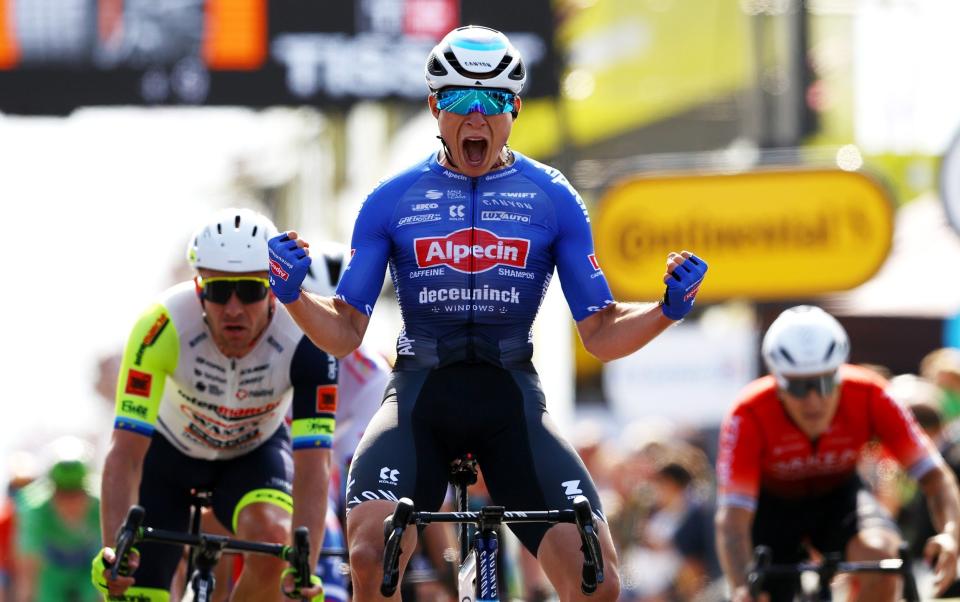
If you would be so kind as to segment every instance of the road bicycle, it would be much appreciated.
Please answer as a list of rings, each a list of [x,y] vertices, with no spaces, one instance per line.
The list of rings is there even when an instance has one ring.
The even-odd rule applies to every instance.
[[[801,601],[832,601],[831,581],[839,573],[895,573],[903,578],[903,599],[907,602],[920,602],[915,579],[911,568],[912,558],[906,543],[899,548],[900,557],[875,561],[843,561],[837,553],[825,556],[822,562],[804,562],[788,564],[772,564],[772,550],[766,546],[755,546],[752,568],[748,574],[748,584],[751,595],[755,598],[760,594],[767,579],[771,577],[795,578],[798,592]],[[817,592],[808,595],[800,590],[799,576],[804,573],[815,573],[818,577]]]
[[[139,542],[153,542],[170,545],[187,546],[191,547],[191,560],[190,584],[194,602],[210,602],[216,584],[213,571],[223,552],[249,552],[273,556],[288,562],[296,571],[298,588],[309,587],[312,573],[309,557],[309,532],[305,526],[295,529],[293,546],[235,539],[223,536],[199,532],[199,516],[192,522],[197,531],[187,533],[158,529],[143,525],[145,512],[142,506],[135,505],[130,508],[124,521],[118,530],[116,540],[116,556],[118,560],[110,569],[112,580],[125,573],[128,555]],[[195,506],[198,515],[200,506]]]
[[[602,553],[590,502],[585,496],[576,496],[571,509],[536,511],[512,511],[500,506],[484,506],[478,511],[469,511],[467,487],[477,481],[477,462],[470,453],[457,459],[451,464],[450,481],[455,488],[457,504],[455,512],[416,512],[413,501],[408,498],[400,498],[392,514],[385,519],[384,526],[385,547],[383,565],[383,579],[380,587],[381,595],[391,597],[396,590],[399,579],[400,543],[405,530],[410,525],[423,526],[432,523],[458,523],[459,556],[458,585],[460,602],[495,602],[500,601],[498,571],[499,544],[497,530],[502,524],[539,522],[576,524],[581,539],[584,562],[581,577],[581,591],[588,595],[593,593],[604,580],[604,567]],[[471,539],[470,525],[476,528]]]

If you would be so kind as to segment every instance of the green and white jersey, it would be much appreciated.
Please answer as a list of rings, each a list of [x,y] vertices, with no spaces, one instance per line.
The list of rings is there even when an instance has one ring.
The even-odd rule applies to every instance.
[[[131,333],[125,349],[117,386],[115,428],[152,436],[155,430],[188,456],[208,460],[234,458],[254,449],[271,436],[283,423],[292,404],[292,432],[294,449],[331,447],[333,438],[337,398],[338,360],[313,345],[279,303],[267,327],[247,354],[240,358],[228,358],[218,349],[204,320],[203,309],[192,280],[168,289],[157,303],[141,316]]]

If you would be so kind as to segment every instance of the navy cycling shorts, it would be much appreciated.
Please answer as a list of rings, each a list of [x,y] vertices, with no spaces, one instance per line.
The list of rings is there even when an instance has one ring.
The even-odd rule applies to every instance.
[[[227,460],[208,460],[192,458],[179,451],[158,431],[154,433],[144,463],[138,503],[145,508],[144,526],[182,532],[188,531],[192,496],[191,489],[212,490],[211,509],[221,524],[232,530],[235,511],[239,503],[248,493],[258,490],[274,490],[288,496],[292,493],[293,463],[289,435],[285,426],[281,426],[270,438],[253,450],[239,457]],[[155,543],[142,543],[137,546],[141,554],[140,565],[134,575],[136,586],[169,589],[172,578],[183,555],[181,547]]]
[[[506,369],[483,363],[457,363],[439,368],[393,372],[383,404],[371,420],[358,447],[348,476],[347,511],[366,501],[411,498],[418,510],[437,511],[446,495],[451,461],[468,452],[476,457],[493,504],[504,506],[508,510],[541,510],[571,508],[575,496],[586,495],[599,517],[602,512],[596,487],[574,448],[561,437],[545,408],[545,400],[536,372]],[[527,549],[535,555],[549,526],[543,523],[509,525]]]

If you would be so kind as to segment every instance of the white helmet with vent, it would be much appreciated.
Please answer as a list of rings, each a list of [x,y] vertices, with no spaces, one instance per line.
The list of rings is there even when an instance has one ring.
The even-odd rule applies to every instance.
[[[433,92],[449,86],[477,87],[505,89],[519,95],[526,79],[526,71],[519,53],[504,34],[491,28],[471,25],[455,29],[446,35],[433,49],[428,57],[425,69],[427,85]]]
[[[187,260],[194,269],[204,268],[229,272],[242,272],[265,271],[269,269],[267,241],[278,233],[276,227],[270,219],[263,215],[249,209],[229,208],[218,212],[189,239],[187,250]]]
[[[766,332],[762,344],[762,354],[768,369],[782,387],[788,378],[829,373],[835,371],[849,356],[850,343],[847,333],[837,320],[819,307],[807,305],[801,305],[786,310],[778,316]]]
[[[343,244],[332,242],[322,242],[310,246],[312,261],[310,267],[301,285],[304,290],[329,297],[335,294],[336,287],[349,260],[349,249]]]

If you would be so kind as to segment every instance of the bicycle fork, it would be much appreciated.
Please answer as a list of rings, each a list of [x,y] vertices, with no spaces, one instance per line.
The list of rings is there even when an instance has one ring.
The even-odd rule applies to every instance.
[[[496,531],[490,530],[479,534],[474,538],[472,551],[465,560],[460,569],[458,579],[459,586],[458,590],[460,602],[499,602],[498,550],[499,543]]]
[[[499,589],[498,561],[499,545],[497,530],[502,523],[504,512],[503,506],[486,506],[480,510],[479,527],[473,541],[473,551],[463,560],[458,577],[460,602],[499,602]]]

